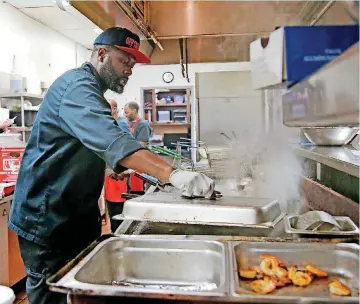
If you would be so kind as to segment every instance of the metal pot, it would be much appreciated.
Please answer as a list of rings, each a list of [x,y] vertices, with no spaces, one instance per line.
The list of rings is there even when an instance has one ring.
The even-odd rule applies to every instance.
[[[357,134],[358,130],[357,128],[345,127],[307,127],[302,129],[308,140],[315,145],[324,146],[340,146],[348,144],[354,137]]]

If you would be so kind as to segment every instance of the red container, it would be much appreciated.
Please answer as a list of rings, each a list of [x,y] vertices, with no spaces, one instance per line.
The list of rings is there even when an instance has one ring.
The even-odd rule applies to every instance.
[[[0,150],[0,181],[1,183],[6,182],[16,182],[18,174],[20,168],[21,160],[23,156],[25,147],[1,147]]]
[[[10,195],[14,193],[15,187],[15,182],[10,182],[12,183],[0,183],[0,189],[2,190],[2,194],[0,191],[0,197],[5,197]]]

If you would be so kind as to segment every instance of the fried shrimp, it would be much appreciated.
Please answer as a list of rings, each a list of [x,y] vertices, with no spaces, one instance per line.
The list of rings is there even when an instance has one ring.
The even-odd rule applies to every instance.
[[[273,269],[273,260],[269,259],[270,258],[266,258],[262,260],[260,264],[260,269],[265,275],[269,276],[273,276],[272,267]]]
[[[285,266],[285,264],[279,259],[273,256],[267,255],[260,255],[263,259],[260,264],[260,269],[265,275],[273,277],[274,275],[278,280],[280,285],[278,286],[283,286],[286,284],[291,282],[288,277],[288,271],[284,268],[280,266]]]
[[[256,278],[258,273],[256,269],[250,268],[246,268],[248,269],[240,269],[239,273],[240,277],[248,279],[254,279]]]
[[[327,277],[328,275],[326,271],[325,273],[325,271],[318,268],[314,266],[309,264],[309,265],[306,266],[305,269],[313,274],[318,277]]]
[[[257,293],[260,294],[266,294],[270,293],[276,289],[276,279],[267,277],[264,277],[264,279],[258,280],[253,281],[250,285],[251,289]]]
[[[345,296],[350,296],[351,294],[351,290],[345,285],[339,281],[337,279],[329,284],[329,290],[332,295]]]
[[[277,265],[281,267],[285,267],[285,263],[280,259],[278,257],[267,254],[262,254],[260,255],[261,259],[269,259],[274,261]]]
[[[275,276],[281,281],[285,284],[291,283],[291,282],[288,276],[288,271],[285,269],[281,267],[274,267],[272,271]]]
[[[311,283],[313,279],[313,275],[311,273],[304,271],[298,271],[297,266],[292,266],[289,270],[288,274],[290,279],[293,283],[295,285],[303,287],[307,286]]]

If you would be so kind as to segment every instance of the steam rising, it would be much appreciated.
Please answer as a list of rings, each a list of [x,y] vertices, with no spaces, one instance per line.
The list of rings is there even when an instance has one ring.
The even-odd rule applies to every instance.
[[[226,170],[220,175],[225,186],[222,192],[229,191],[223,195],[233,195],[248,196],[274,198],[278,199],[283,212],[299,212],[301,196],[300,187],[302,168],[301,162],[297,158],[285,136],[278,134],[260,133],[254,134],[250,132],[244,132],[237,136],[237,140],[229,143],[230,149],[228,158],[225,162],[225,166]]]

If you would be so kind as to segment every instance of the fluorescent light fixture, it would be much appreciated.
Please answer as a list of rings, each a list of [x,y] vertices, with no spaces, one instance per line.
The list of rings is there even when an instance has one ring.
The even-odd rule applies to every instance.
[[[70,5],[69,0],[51,0],[55,3],[58,4],[59,3],[63,6],[69,6]]]
[[[93,31],[99,35],[100,34],[104,31],[103,30],[99,28],[94,28]]]

